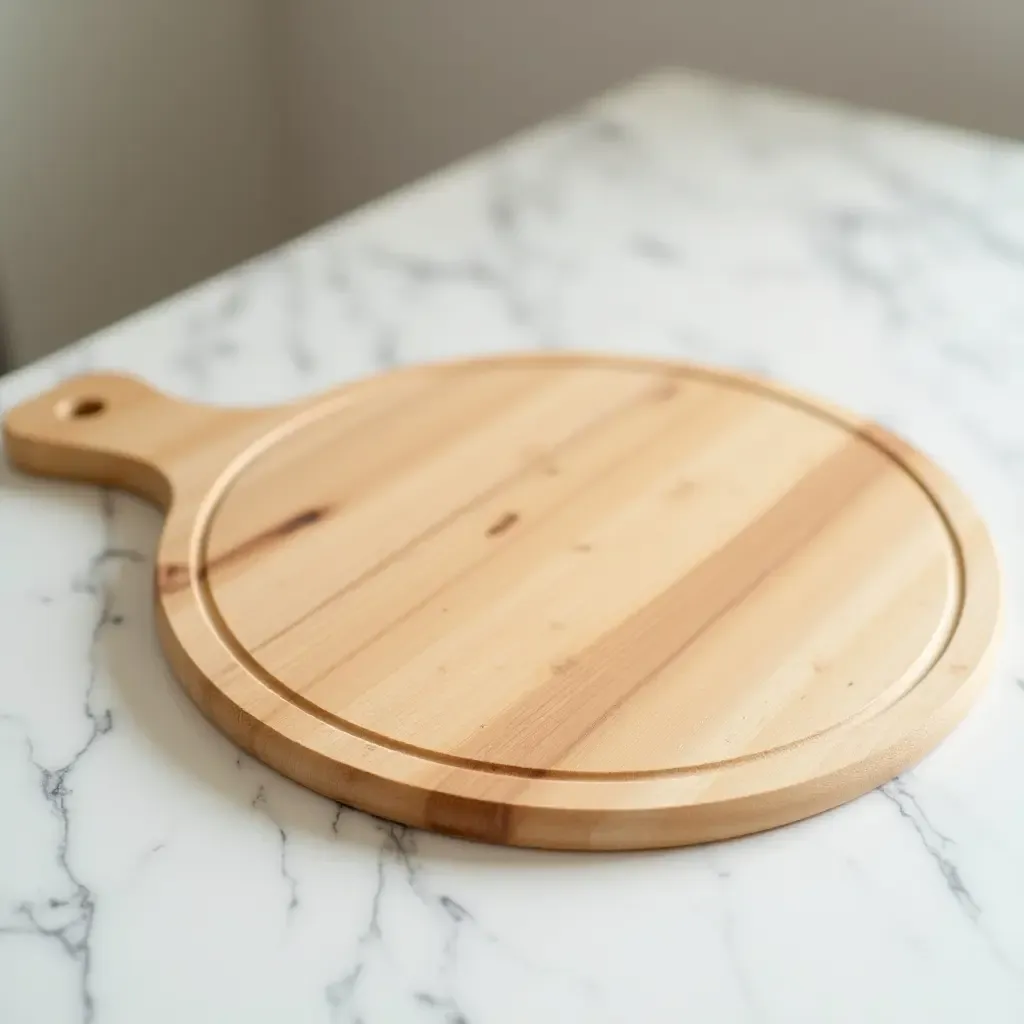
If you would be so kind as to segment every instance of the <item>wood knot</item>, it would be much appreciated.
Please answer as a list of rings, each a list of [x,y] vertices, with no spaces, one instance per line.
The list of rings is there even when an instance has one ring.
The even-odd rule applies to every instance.
[[[502,516],[489,527],[486,532],[487,536],[492,537],[500,536],[517,524],[520,518],[518,513],[510,511],[506,513]]]
[[[187,588],[189,584],[189,569],[186,564],[176,563],[160,564],[157,569],[157,590],[162,593],[173,593]]]

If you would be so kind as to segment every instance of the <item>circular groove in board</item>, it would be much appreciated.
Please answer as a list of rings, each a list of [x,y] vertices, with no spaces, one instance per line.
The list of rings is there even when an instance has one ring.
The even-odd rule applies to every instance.
[[[770,748],[761,747],[715,761],[640,768],[619,767],[613,770],[561,770],[535,758],[537,747],[530,742],[516,763],[499,763],[417,745],[414,733],[402,738],[387,733],[387,722],[375,726],[355,721],[305,696],[309,684],[307,679],[287,679],[288,665],[264,665],[231,630],[212,590],[215,571],[199,574],[197,592],[213,629],[242,665],[265,685],[331,726],[351,731],[356,736],[440,763],[528,777],[542,771],[549,778],[572,778],[584,775],[596,779],[690,772],[763,755],[796,744],[840,726],[854,716],[817,724],[808,730],[805,713],[799,717],[803,735],[788,736]],[[869,438],[857,439],[883,467],[888,460],[896,461],[912,499],[918,499],[925,517],[934,516],[933,531],[946,535],[949,572],[947,592],[937,591],[933,596],[945,599],[935,617],[938,628],[931,632],[930,642],[919,645],[910,637],[912,650],[921,652],[910,668],[868,704],[858,697],[857,717],[864,717],[895,701],[926,674],[945,647],[959,612],[961,587],[959,548],[930,496],[894,457]],[[230,497],[233,484],[243,475],[258,469],[259,458],[268,452],[269,445],[262,443],[251,453],[246,453],[216,485],[204,516],[197,523],[192,562],[196,565],[224,564],[223,556],[210,557],[210,536],[219,510]],[[520,537],[528,524],[519,512],[507,512],[485,528],[492,515],[482,515],[468,530],[495,538],[507,533],[511,542],[514,527]],[[275,445],[283,444],[299,430],[311,427],[334,410],[328,404],[314,416],[300,416],[296,424],[287,424],[276,434]],[[286,520],[288,530],[265,531],[285,538],[294,530],[314,528],[323,516],[300,513]],[[546,476],[544,461],[558,454],[563,446],[559,446],[528,462],[520,474],[538,470]],[[427,538],[442,524],[430,524],[402,546],[406,552]],[[496,553],[496,546],[487,544],[470,570],[485,566]],[[793,402],[795,416],[823,415]],[[492,495],[495,507],[511,504],[499,490]],[[477,721],[490,718],[497,711],[487,707],[473,716]],[[747,384],[727,382],[721,385],[741,389],[746,393],[757,393]],[[274,630],[274,638],[288,640],[284,624],[279,623]],[[373,639],[387,644],[387,626],[380,628]],[[846,432],[827,416],[822,417],[830,430]],[[358,587],[343,588],[355,601],[359,600]],[[374,578],[375,569],[362,574],[359,584]],[[571,689],[571,683],[553,679],[559,689]],[[464,508],[471,508],[482,496],[472,495]],[[622,750],[617,748],[611,756],[621,762]],[[264,648],[264,642],[253,640],[253,650]],[[328,615],[331,608],[322,606],[316,610]],[[244,625],[244,607],[236,613]],[[330,603],[336,604],[337,593],[330,594]],[[434,593],[443,595],[443,581]],[[935,546],[941,549],[942,542],[936,535]],[[436,693],[429,694],[428,701],[437,699]],[[232,554],[238,547],[227,547]],[[336,659],[333,668],[340,668]],[[394,567],[400,572],[400,562]]]
[[[202,410],[201,430],[160,448],[122,453],[158,472],[174,496],[159,558],[160,635],[171,664],[209,718],[254,754],[317,791],[403,822],[493,841],[574,849],[662,846],[740,834],[795,820],[856,797],[920,758],[961,718],[986,669],[997,629],[1000,603],[994,555],[983,525],[955,486],[922,455],[880,428],[805,398],[740,376],[679,364],[582,355],[481,360],[398,370],[291,406],[260,410]],[[153,396],[172,424],[199,412]],[[98,390],[115,421],[120,404]]]

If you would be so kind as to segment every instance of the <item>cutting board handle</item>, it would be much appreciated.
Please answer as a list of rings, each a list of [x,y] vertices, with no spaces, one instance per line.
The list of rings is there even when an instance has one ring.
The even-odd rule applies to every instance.
[[[158,392],[135,377],[113,374],[88,374],[67,379],[54,388],[11,409],[3,420],[3,439],[7,459],[12,465],[30,474],[85,481],[129,490],[165,508],[171,503],[175,467],[199,441],[209,436],[209,428],[233,417],[233,411],[187,403]]]

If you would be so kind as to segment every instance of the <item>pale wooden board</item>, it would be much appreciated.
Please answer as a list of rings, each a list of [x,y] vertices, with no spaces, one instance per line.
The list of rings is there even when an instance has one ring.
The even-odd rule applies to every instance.
[[[101,482],[134,491],[168,508],[156,579],[159,632],[168,660],[199,706],[232,739],[276,769],[323,794],[409,824],[496,842],[578,849],[657,847],[737,835],[804,818],[865,793],[919,759],[959,721],[988,672],[1001,606],[996,561],[985,528],[960,491],[933,464],[888,432],[803,397],[741,377],[686,365],[579,355],[493,359],[403,369],[284,407],[219,410],[176,402],[127,377],[77,378],[7,414],[4,437],[8,459],[27,472]]]

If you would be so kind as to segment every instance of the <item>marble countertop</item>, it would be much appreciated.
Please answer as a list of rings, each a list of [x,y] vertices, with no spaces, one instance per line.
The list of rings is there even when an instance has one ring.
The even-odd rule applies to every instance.
[[[140,500],[90,487],[28,479],[3,466],[0,484],[0,1021],[23,1022],[513,1022],[1018,1022],[1024,1019],[1024,659],[1018,613],[1024,568],[1024,146],[678,73],[655,74],[376,203],[0,381],[0,409],[83,369],[127,369],[180,396],[232,405],[291,398],[400,363],[550,346],[685,357],[759,372],[879,419],[931,454],[958,479],[988,519],[1004,564],[1009,624],[997,673],[974,712],[932,756],[880,791],[801,824],[729,843],[652,854],[558,854],[477,845],[396,827],[316,797],[241,754],[203,719],[165,667],[154,635],[150,582],[161,517]]]

